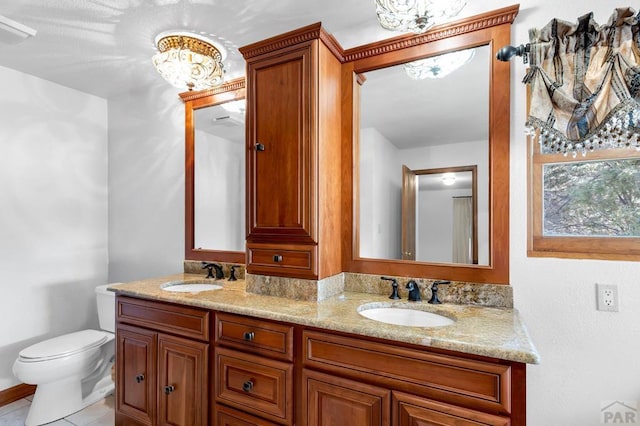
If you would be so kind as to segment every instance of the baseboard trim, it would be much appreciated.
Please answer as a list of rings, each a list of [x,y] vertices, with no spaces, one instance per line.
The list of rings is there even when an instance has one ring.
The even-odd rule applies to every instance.
[[[0,391],[0,407],[7,405],[11,403],[27,396],[32,395],[35,391],[36,385],[20,384],[13,387]]]

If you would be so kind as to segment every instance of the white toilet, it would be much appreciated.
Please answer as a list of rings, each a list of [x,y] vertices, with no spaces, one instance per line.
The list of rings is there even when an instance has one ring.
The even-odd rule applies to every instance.
[[[38,385],[25,423],[26,426],[33,426],[51,422],[63,418],[88,406],[111,394],[114,389],[114,383],[111,377],[111,369],[114,363],[115,345],[115,293],[107,290],[110,284],[99,286],[95,289],[100,328],[104,331],[84,330],[67,334],[40,342],[22,350],[13,366],[13,374],[24,383]]]

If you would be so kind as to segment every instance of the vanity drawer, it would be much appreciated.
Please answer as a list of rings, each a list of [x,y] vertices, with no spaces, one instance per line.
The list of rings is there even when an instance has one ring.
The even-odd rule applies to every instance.
[[[221,404],[216,404],[214,408],[214,424],[218,426],[278,426],[278,424],[265,420],[225,406]]]
[[[275,323],[259,319],[224,313],[217,313],[215,319],[215,343],[226,345],[244,351],[289,361],[293,360],[293,326]]]
[[[247,272],[257,274],[268,274],[273,273],[279,276],[286,276],[305,277],[312,278],[317,276],[316,256],[317,250],[317,246],[313,245],[304,245],[247,243]]]
[[[216,370],[215,389],[216,401],[271,420],[288,425],[292,423],[293,415],[293,364],[267,359],[256,355],[248,354],[225,348],[216,348]]]
[[[436,400],[444,401],[465,407],[504,414],[511,413],[511,366],[507,364],[489,362],[459,357],[387,344],[382,342],[373,342],[305,330],[303,334],[303,362],[306,367],[332,372],[344,377],[369,381],[376,384]]]
[[[163,332],[208,342],[210,333],[209,319],[210,311],[186,306],[145,300],[123,296],[117,296],[116,316],[117,322],[137,325]]]

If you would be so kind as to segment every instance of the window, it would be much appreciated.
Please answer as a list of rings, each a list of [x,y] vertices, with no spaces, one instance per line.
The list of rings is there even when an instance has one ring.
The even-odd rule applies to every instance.
[[[579,17],[575,25],[555,18],[542,28],[530,31],[530,68],[524,80],[529,86],[527,131],[530,135],[529,188],[529,255],[584,258],[640,260],[640,59],[638,55],[640,22],[632,8],[616,8],[605,25],[597,25],[592,12]]]
[[[529,256],[640,260],[640,152],[634,149],[613,149],[593,152],[575,157],[552,153],[542,153],[536,138],[530,137],[529,226]]]

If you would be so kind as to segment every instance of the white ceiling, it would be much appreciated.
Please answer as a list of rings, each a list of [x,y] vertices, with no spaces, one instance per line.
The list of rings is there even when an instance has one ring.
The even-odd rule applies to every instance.
[[[153,43],[156,35],[163,31],[177,29],[205,33],[223,41],[229,53],[226,65],[229,77],[244,75],[244,62],[236,48],[319,21],[332,33],[346,32],[340,41],[344,47],[386,37],[390,34],[377,26],[374,0],[110,0],[1,0],[0,14],[37,30],[37,35],[19,44],[0,44],[0,65],[5,66],[105,98],[163,83],[153,67],[150,60],[155,51]]]
[[[237,49],[242,46],[319,21],[339,42],[344,48],[348,48],[397,35],[381,28],[375,18],[375,0],[0,0],[0,14],[37,30],[37,35],[17,44],[0,43],[0,65],[30,74],[88,93],[107,98],[133,92],[165,88],[167,84],[157,73],[150,62],[155,53],[154,38],[161,32],[174,29],[201,33],[222,42],[229,53],[225,65],[228,79],[244,75],[244,61]],[[444,118],[452,113],[443,110],[440,96],[420,103],[420,108],[437,123],[439,115]],[[459,16],[463,17],[485,12],[477,2],[471,2]],[[474,111],[473,105],[465,104],[464,108]],[[445,96],[454,92],[444,89]]]

